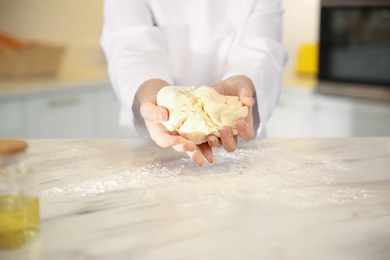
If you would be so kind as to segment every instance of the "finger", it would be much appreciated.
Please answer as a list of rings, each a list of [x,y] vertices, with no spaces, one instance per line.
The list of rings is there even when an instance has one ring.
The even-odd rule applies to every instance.
[[[172,135],[170,135],[169,131],[166,130],[168,129],[162,129],[166,127],[164,127],[161,125],[162,127],[157,126],[157,130],[156,128],[149,128],[149,132],[152,139],[153,140],[157,143],[156,144],[162,147],[170,147],[174,146],[178,144],[179,140],[178,136]],[[160,131],[159,129],[160,127]]]
[[[230,127],[223,126],[221,129],[220,133],[221,137],[221,141],[223,146],[226,151],[231,152],[235,151],[235,150],[237,147],[237,136],[234,136],[232,131],[230,128]]]
[[[169,117],[169,113],[167,109],[163,107],[159,106],[158,105],[155,111],[155,115],[157,120],[161,122],[162,121],[168,121]]]
[[[211,135],[207,137],[207,142],[209,145],[209,146],[218,148],[222,146],[222,144],[220,140],[220,139],[213,135]]]
[[[151,138],[156,142],[156,144],[162,147],[170,147],[176,145],[181,141],[180,136],[176,135],[172,135],[169,130],[164,127],[166,126],[164,126],[158,122],[145,120],[146,127],[147,127]]]
[[[178,140],[177,144],[172,147],[177,151],[182,152],[196,151],[195,150],[197,149],[197,146],[192,142],[184,138],[178,136]]]
[[[242,101],[244,105],[250,107],[248,108],[252,108],[254,106],[255,102],[252,91],[248,88],[247,87],[243,87],[240,92],[239,95],[240,100]]]
[[[238,132],[239,135],[243,140],[248,141],[253,139],[255,135],[253,125],[250,124],[244,120],[239,120],[236,125]]]
[[[159,106],[157,106],[154,102],[150,100],[151,101],[146,101],[141,105],[140,110],[141,116],[146,120],[166,121],[168,120],[169,114],[168,110],[166,108]]]
[[[199,166],[203,166],[204,164],[204,158],[203,154],[198,146],[196,150],[191,152],[187,152],[187,153],[194,162]]]
[[[199,145],[198,146],[202,153],[204,157],[208,162],[212,164],[213,162],[214,157],[213,154],[212,148],[208,143],[204,143]]]

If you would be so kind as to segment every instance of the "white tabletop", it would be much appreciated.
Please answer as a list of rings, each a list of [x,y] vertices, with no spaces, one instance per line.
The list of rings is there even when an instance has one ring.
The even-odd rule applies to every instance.
[[[184,155],[173,150],[160,148],[153,144],[132,140],[28,140],[30,145],[28,165],[38,174],[41,217],[41,233],[18,250],[0,252],[1,259],[188,259],[390,259],[390,137],[378,138],[294,139],[268,139],[244,143],[233,154],[218,150],[214,165],[197,166]]]

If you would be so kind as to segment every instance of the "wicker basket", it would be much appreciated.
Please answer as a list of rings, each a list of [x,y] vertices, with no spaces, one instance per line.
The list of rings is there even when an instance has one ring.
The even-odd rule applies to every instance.
[[[20,48],[11,48],[8,46],[0,45],[0,77],[14,77],[37,76],[54,75],[58,72],[65,48],[61,46],[55,46],[46,44],[34,43],[30,43]]]

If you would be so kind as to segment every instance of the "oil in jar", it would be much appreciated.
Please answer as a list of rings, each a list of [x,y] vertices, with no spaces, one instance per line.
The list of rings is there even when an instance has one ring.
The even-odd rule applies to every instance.
[[[13,195],[0,195],[0,249],[12,249],[17,248],[24,244],[38,233],[40,229],[39,204],[38,198]]]

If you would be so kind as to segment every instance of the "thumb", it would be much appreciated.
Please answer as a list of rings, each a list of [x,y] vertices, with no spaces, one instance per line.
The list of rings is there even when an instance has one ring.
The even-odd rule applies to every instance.
[[[168,115],[169,113],[167,109],[163,107],[159,106],[157,106],[154,102],[146,101],[141,105],[140,110],[141,116],[145,119],[155,121],[167,121],[168,119]]]
[[[240,92],[239,95],[240,100],[242,101],[244,105],[249,107],[250,108],[254,106],[255,102],[252,91],[248,88],[247,87],[243,87]]]

